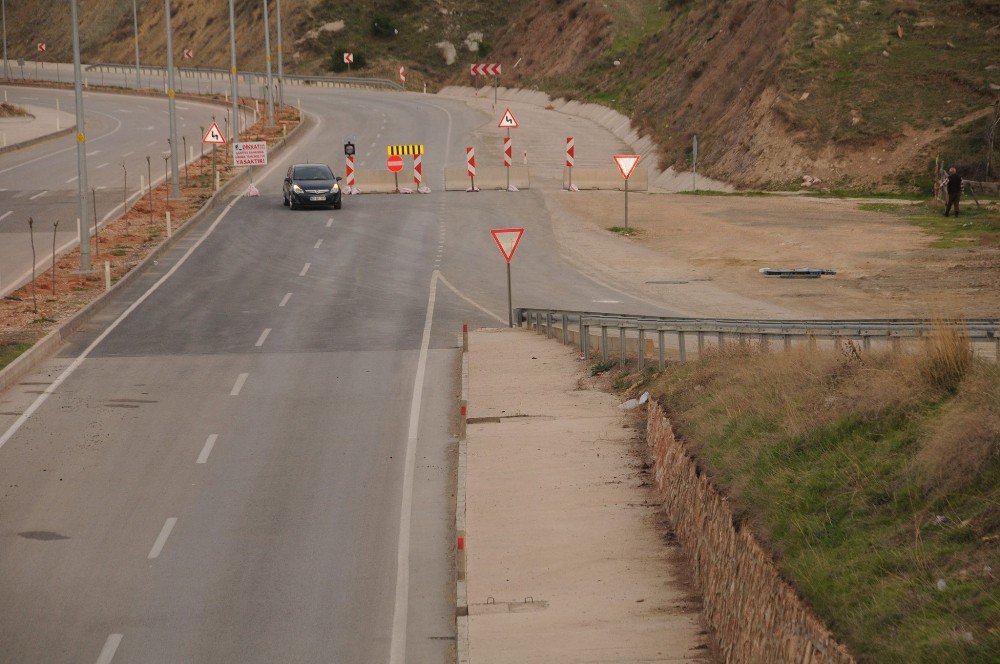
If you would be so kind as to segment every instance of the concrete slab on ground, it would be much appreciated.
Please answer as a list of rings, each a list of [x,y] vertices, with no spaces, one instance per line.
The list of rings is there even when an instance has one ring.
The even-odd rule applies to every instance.
[[[643,479],[643,451],[613,395],[580,385],[581,367],[572,348],[519,329],[481,330],[471,334],[466,512],[470,659],[471,663],[697,661],[708,659],[699,599],[685,583],[688,576],[676,545],[664,543],[664,527]]]

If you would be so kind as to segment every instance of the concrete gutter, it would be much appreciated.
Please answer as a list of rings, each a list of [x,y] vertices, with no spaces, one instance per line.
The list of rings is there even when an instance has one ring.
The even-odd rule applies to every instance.
[[[108,290],[42,338],[0,372],[0,394],[29,374],[58,350],[69,337],[106,307],[114,295],[148,270],[160,256],[173,246],[201,221],[226,204],[225,200],[237,189],[249,183],[249,175],[244,173],[229,180],[207,200],[205,204],[169,237],[160,244],[135,267],[121,278]],[[280,139],[271,152],[272,156],[280,154],[287,146],[297,141],[305,129],[316,124],[312,116],[302,114],[302,120],[286,138]]]

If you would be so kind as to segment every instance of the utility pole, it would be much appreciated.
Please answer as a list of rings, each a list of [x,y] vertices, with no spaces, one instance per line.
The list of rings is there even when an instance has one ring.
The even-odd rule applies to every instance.
[[[132,0],[133,10],[134,36],[135,57],[136,63],[136,90],[140,89],[141,85],[139,48],[139,41],[138,28],[136,0]]]
[[[263,12],[265,32],[266,67],[267,79],[267,93],[265,96],[267,107],[267,126],[272,127],[275,125],[274,118],[273,93],[273,86],[270,45],[270,33],[268,7],[268,0],[263,0]]]
[[[171,11],[171,0],[165,0],[166,38],[166,61],[168,80],[169,140],[172,167],[171,172],[170,193],[169,198],[174,199],[182,198],[179,186],[179,179],[177,161],[176,118],[173,58],[172,48]]]
[[[231,130],[230,145],[233,145],[239,137],[239,112],[238,89],[237,70],[235,29],[234,8],[234,0],[229,0],[230,43],[231,67],[231,81],[232,117],[233,121],[230,125]]]
[[[277,21],[276,25],[277,33],[277,56],[278,78],[278,94],[279,108],[284,107],[283,88],[283,55],[281,17],[281,0],[276,0],[276,7]]]
[[[88,274],[91,270],[91,260],[89,226],[87,219],[87,203],[86,198],[88,189],[87,185],[86,154],[81,64],[77,0],[71,0],[72,39],[74,63],[74,82],[77,134],[78,201],[80,268],[81,273]]]
[[[4,75],[6,79],[10,79],[10,71],[7,53],[7,38],[6,23],[5,0],[0,0],[0,10],[2,10],[2,21],[3,45]]]

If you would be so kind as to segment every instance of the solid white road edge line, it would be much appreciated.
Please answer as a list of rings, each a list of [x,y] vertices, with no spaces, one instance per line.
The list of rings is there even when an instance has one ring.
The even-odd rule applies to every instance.
[[[30,197],[29,200],[35,200],[40,197],[45,196],[48,192],[48,190],[44,190]]]
[[[6,443],[58,388],[65,380],[71,376],[96,347],[181,267],[215,230],[232,209],[244,196],[240,193],[234,197],[220,213],[204,233],[165,274],[123,312],[44,390],[0,437],[0,448]],[[258,177],[261,181],[286,160],[287,156],[265,169]],[[318,119],[310,134],[314,133],[321,127],[322,123]]]
[[[123,638],[123,634],[110,634],[107,639],[95,664],[110,664]]]
[[[255,344],[255,347],[261,347],[267,338],[271,331],[271,328],[265,328]]]
[[[218,438],[218,434],[212,434],[208,436],[202,450],[197,459],[197,464],[202,464],[206,463],[215,443]]]
[[[148,559],[156,559],[162,551],[169,536],[177,521],[177,517],[167,518],[148,555]]]
[[[240,393],[248,377],[249,373],[240,373],[238,376],[230,393],[230,396],[238,396]]]
[[[286,293],[279,304],[279,307],[285,307],[287,303],[290,299],[292,297],[292,293],[291,292],[287,293]]]
[[[436,269],[432,274],[424,326],[412,394],[404,468],[397,556],[397,571],[391,645],[389,664],[405,664],[405,659],[407,628],[407,613],[409,594],[409,564],[413,482],[418,431],[422,397],[436,296],[437,281],[441,276]]]

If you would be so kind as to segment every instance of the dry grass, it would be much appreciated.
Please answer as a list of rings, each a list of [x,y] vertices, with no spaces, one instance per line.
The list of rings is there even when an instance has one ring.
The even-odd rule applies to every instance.
[[[11,103],[4,102],[0,104],[0,118],[15,117],[24,117],[29,115],[26,109]]]
[[[774,553],[781,570],[862,661],[993,662],[1000,651],[1000,401],[1000,365],[973,357],[963,327],[941,322],[924,345],[912,352],[863,354],[851,345],[838,352],[797,349],[785,353],[733,346],[707,353],[705,358],[651,375],[632,391],[648,389],[664,404],[679,434],[735,508]],[[632,384],[630,377],[620,376],[618,385]]]

